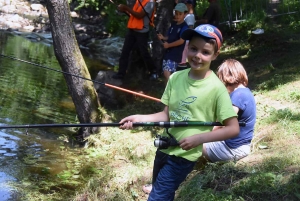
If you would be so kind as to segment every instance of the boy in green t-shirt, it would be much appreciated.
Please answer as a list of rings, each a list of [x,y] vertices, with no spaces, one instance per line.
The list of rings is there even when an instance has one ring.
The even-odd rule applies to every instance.
[[[208,24],[198,26],[194,29],[188,29],[183,32],[181,37],[186,40],[189,40],[188,53],[188,61],[191,67],[188,69],[176,72],[171,75],[161,100],[165,107],[163,111],[157,113],[145,115],[131,115],[121,120],[121,129],[131,129],[133,122],[187,121],[192,121],[213,122],[217,120],[224,124],[224,129],[212,130],[213,126],[200,126],[174,127],[167,130],[175,137],[175,139],[179,142],[177,146],[170,146],[165,149],[157,149],[153,168],[152,189],[150,194],[147,201],[158,201],[156,200],[170,201],[174,199],[175,192],[186,177],[193,169],[194,165],[201,155],[203,143],[219,141],[235,137],[239,134],[239,127],[237,119],[237,115],[233,109],[229,95],[224,85],[210,68],[211,62],[216,59],[219,53],[222,42],[222,33],[215,27]],[[163,136],[167,136],[165,131]]]

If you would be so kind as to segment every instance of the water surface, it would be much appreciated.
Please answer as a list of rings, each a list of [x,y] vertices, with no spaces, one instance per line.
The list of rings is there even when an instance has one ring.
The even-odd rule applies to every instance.
[[[42,68],[26,63],[14,60],[8,58],[0,57],[0,125],[13,124],[11,125],[35,124],[76,123],[76,112],[70,96],[69,96],[63,74]],[[30,181],[37,179],[43,179],[42,172],[50,169],[51,174],[57,174],[67,169],[63,155],[59,153],[61,147],[63,142],[57,138],[74,131],[66,128],[15,129],[0,129],[0,201],[13,200],[21,200],[20,196],[13,184],[24,185],[30,185]],[[55,57],[52,46],[41,43],[31,41],[23,37],[12,34],[4,31],[0,32],[0,54],[9,56],[52,68],[57,70],[61,70]],[[97,71],[104,67],[99,61],[95,61],[85,58],[86,62],[89,67],[91,74],[93,80],[96,75]],[[70,152],[75,150],[70,148]],[[27,178],[28,182],[24,182]]]

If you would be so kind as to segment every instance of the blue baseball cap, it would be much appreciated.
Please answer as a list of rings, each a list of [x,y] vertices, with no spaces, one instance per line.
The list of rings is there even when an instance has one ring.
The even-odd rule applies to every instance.
[[[218,49],[219,50],[222,44],[223,40],[222,34],[219,29],[212,25],[208,24],[203,24],[198,26],[194,29],[187,29],[182,33],[181,38],[185,40],[189,40],[195,35],[200,35],[207,38],[215,39],[217,43]]]
[[[187,6],[183,3],[179,3],[175,6],[174,10],[178,11],[183,13],[188,11]]]

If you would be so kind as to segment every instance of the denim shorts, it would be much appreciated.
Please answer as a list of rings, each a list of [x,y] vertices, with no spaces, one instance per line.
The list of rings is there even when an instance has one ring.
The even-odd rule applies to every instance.
[[[163,71],[168,71],[172,73],[174,73],[176,71],[178,64],[177,62],[170,60],[163,60],[163,65],[162,63],[163,69]]]
[[[178,188],[180,184],[184,181],[188,174],[192,171],[194,166],[196,162],[193,162],[183,158],[174,156],[172,155],[168,155],[158,150],[157,149],[154,162],[153,173],[152,190],[148,197],[148,201],[173,201],[175,196],[175,192]]]

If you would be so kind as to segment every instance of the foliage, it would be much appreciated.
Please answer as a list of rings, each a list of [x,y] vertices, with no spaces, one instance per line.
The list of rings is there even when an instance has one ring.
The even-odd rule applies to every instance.
[[[117,11],[115,5],[110,4],[108,5],[103,7],[103,11],[102,12],[107,16],[106,27],[107,31],[112,34],[116,36],[119,36],[124,37],[127,29],[126,27],[127,27],[128,16],[123,13]]]
[[[117,6],[120,4],[126,4],[125,0],[112,1],[106,0],[101,1],[97,0],[75,0],[74,4],[76,5],[75,10],[87,9],[99,11],[101,15],[105,18],[105,25],[107,32],[115,36],[120,36],[124,37],[126,29],[127,22],[128,20],[128,16],[123,13],[117,11]],[[68,2],[71,3],[71,1]]]
[[[266,17],[266,13],[263,11],[259,11],[261,12],[255,12],[249,13],[248,17],[247,15],[247,20],[241,22],[237,24],[237,29],[247,31],[248,33],[248,30],[254,30],[256,28],[264,28]]]
[[[75,0],[75,4],[77,5],[75,9],[76,10],[80,10],[82,8],[90,8],[92,9],[99,10],[99,6],[103,6],[104,3],[108,1],[106,0],[102,1],[94,0]],[[69,3],[73,2],[71,1],[73,0],[69,0]]]

